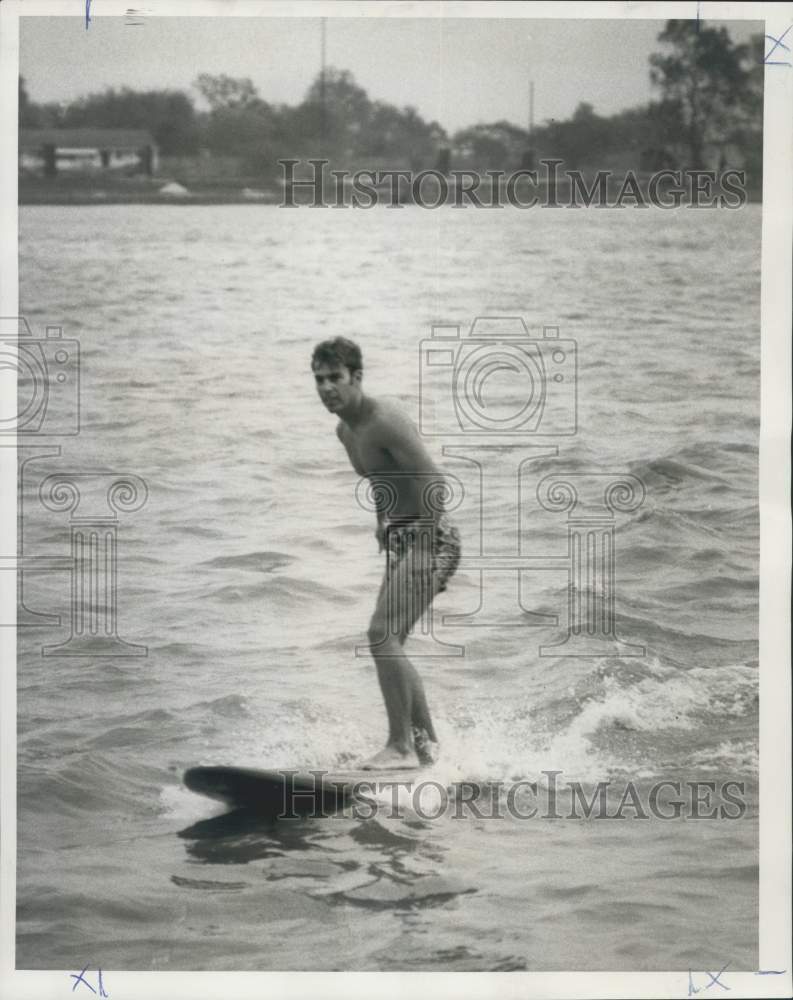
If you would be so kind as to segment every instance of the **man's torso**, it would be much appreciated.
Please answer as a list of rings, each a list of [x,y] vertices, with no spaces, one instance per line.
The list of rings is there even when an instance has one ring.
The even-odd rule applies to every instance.
[[[422,503],[422,493],[426,485],[414,470],[401,467],[381,441],[378,429],[379,420],[388,419],[389,410],[397,405],[390,401],[372,400],[372,414],[354,427],[341,420],[338,432],[355,471],[375,484],[380,481],[387,485],[386,493],[394,496],[394,503],[385,512],[390,519],[413,519],[423,516],[426,512]]]

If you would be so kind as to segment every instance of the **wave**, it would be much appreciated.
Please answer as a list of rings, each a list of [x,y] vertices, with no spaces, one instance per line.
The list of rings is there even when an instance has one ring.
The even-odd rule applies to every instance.
[[[140,764],[130,765],[121,762],[117,754],[92,750],[52,764],[20,764],[18,775],[20,798],[26,810],[34,814],[42,813],[48,816],[55,811],[83,821],[86,811],[96,811],[107,817],[113,812],[127,817],[140,814],[146,802],[150,809],[158,803],[161,778],[157,772]]]
[[[256,551],[237,555],[221,556],[199,563],[199,565],[225,569],[239,569],[252,570],[260,572],[270,572],[275,569],[281,568],[295,561],[295,557],[276,551]]]
[[[170,532],[178,532],[193,537],[203,539],[221,540],[226,538],[226,532],[220,529],[212,528],[196,523],[186,523],[183,521],[174,521],[164,520],[160,522],[162,528]]]
[[[754,472],[758,454],[758,443],[730,441],[703,440],[684,445],[663,456],[651,456],[636,459],[629,463],[630,471],[648,481],[665,480],[678,484],[690,480],[702,482],[725,480],[732,486],[736,469],[735,456],[742,456],[738,460],[740,472]]]
[[[192,713],[199,709],[202,714],[207,712],[226,718],[240,718],[250,716],[250,710],[247,697],[239,694],[230,694],[213,699],[203,700],[192,704],[185,710]]]
[[[347,603],[348,597],[338,589],[310,580],[284,576],[256,584],[244,586],[225,586],[210,591],[206,597],[225,603],[234,603],[257,602],[268,600],[284,605],[303,607],[306,600],[320,599],[334,603]]]
[[[694,464],[668,457],[658,459],[633,462],[629,464],[630,471],[644,482],[645,486],[656,490],[676,488],[685,482],[692,481],[728,486],[730,484],[719,474]]]

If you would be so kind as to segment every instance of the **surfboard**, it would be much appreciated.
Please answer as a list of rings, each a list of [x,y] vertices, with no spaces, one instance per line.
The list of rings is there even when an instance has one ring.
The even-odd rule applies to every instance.
[[[247,809],[279,818],[291,818],[328,815],[338,811],[354,799],[381,794],[397,784],[409,791],[420,778],[423,769],[363,770],[332,772],[321,770],[307,771],[285,768],[264,770],[227,766],[199,766],[187,769],[182,780],[191,791],[222,802],[233,809]]]

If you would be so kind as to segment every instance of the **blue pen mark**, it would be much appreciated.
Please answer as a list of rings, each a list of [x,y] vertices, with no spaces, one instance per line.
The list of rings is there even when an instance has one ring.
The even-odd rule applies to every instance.
[[[729,963],[726,963],[715,975],[709,972],[704,973],[709,977],[711,982],[707,984],[705,988],[708,989],[714,985],[719,985],[725,990],[729,991],[729,987],[728,987],[720,981],[720,977],[726,969]]]
[[[85,29],[88,30],[91,20],[90,11],[92,0],[85,0]]]
[[[788,970],[759,970],[755,972],[755,975],[783,975]]]
[[[688,988],[688,996],[690,997],[704,990],[708,990],[715,985],[719,986],[723,989],[729,991],[730,987],[723,983],[720,978],[729,965],[729,961],[716,973],[705,971],[703,974],[708,977],[710,981],[702,986],[695,986],[694,977],[691,969],[688,970],[689,979]]]
[[[697,4],[696,25],[697,33],[700,29],[700,20],[701,4],[700,0],[698,0]]]
[[[780,47],[786,51],[784,52],[790,53],[790,47],[782,42],[793,26],[791,23],[780,38],[766,34],[765,38],[774,43],[771,49],[764,57],[764,64],[771,65],[791,66],[790,61],[783,61],[771,60],[771,56],[775,53],[776,49]]]
[[[96,990],[84,976],[89,966],[85,966],[79,974],[70,974],[70,977],[75,980],[72,989],[72,993],[77,989],[78,985],[82,985],[86,987],[94,994],[104,998],[106,998],[110,995],[105,991],[104,986],[101,969],[97,969],[97,986]]]

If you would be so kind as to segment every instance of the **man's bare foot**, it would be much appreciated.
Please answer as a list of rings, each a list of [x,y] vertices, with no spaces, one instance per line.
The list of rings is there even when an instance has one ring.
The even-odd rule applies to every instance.
[[[433,764],[438,760],[440,753],[440,747],[439,743],[431,740],[428,735],[425,729],[414,726],[413,730],[414,746],[417,757],[421,766],[429,766]]]
[[[419,766],[416,756],[412,751],[406,751],[396,746],[388,745],[367,761],[361,764],[361,770],[415,769]]]

